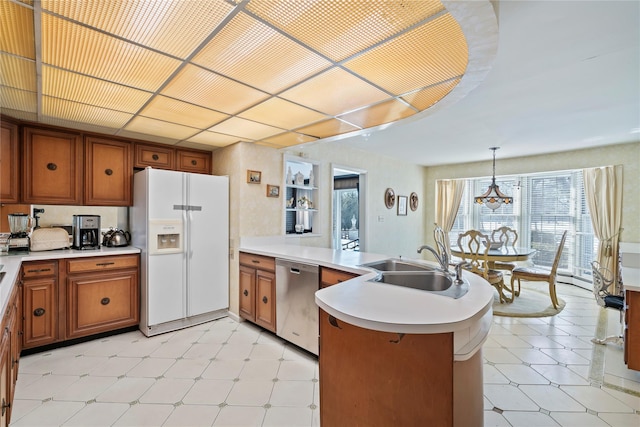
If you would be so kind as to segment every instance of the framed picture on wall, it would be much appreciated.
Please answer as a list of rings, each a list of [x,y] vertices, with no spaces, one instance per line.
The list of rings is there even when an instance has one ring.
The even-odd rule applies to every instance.
[[[406,196],[398,196],[397,198],[398,204],[397,211],[397,215],[402,216],[406,216],[407,214],[408,197]]]
[[[260,184],[261,182],[261,172],[259,171],[247,170],[247,183],[256,184]]]
[[[280,187],[276,185],[273,185],[267,184],[267,197],[279,197],[279,195]]]

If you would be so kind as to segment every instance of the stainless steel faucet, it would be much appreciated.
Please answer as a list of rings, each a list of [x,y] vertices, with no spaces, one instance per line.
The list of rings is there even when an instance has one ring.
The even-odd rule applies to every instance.
[[[446,249],[441,242],[436,242],[440,250],[441,254],[439,254],[435,249],[428,245],[423,245],[418,248],[417,253],[421,253],[425,249],[429,250],[434,256],[440,265],[442,270],[448,273],[449,262],[449,258],[447,254]]]

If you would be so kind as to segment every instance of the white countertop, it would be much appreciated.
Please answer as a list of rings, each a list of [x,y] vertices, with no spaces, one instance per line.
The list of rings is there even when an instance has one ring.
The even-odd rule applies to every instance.
[[[0,265],[3,265],[2,270],[5,274],[0,283],[0,306],[2,315],[4,315],[8,298],[17,282],[22,262],[70,258],[76,258],[100,256],[134,254],[140,253],[140,249],[131,246],[125,247],[102,247],[96,250],[86,250],[64,249],[45,251],[32,252],[21,254],[4,255],[0,256]]]
[[[240,251],[320,265],[362,275],[362,276],[317,291],[315,299],[317,305],[331,315],[341,320],[360,327],[381,331],[401,333],[440,333],[453,332],[455,360],[465,360],[472,356],[484,341],[491,324],[494,289],[483,279],[475,274],[464,272],[463,276],[469,283],[469,292],[461,298],[455,299],[424,291],[369,281],[376,273],[358,265],[394,257],[385,255],[283,244],[267,244],[241,246]],[[412,261],[434,265],[434,263],[416,259]]]

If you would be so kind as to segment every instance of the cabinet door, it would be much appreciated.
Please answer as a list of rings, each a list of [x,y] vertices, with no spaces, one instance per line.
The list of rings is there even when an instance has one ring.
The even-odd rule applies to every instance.
[[[82,204],[82,187],[83,165],[82,138],[77,134],[31,128],[26,127],[24,131],[22,196],[23,202],[32,204],[39,203],[45,204],[76,205]]]
[[[2,121],[0,125],[0,201],[4,203],[19,203],[19,167],[18,156],[18,126],[12,123]]]
[[[68,276],[67,283],[67,338],[74,338],[136,325],[139,321],[138,270],[129,270],[117,272]]]
[[[640,370],[640,292],[626,290],[625,293],[625,315],[624,360],[629,369]]]
[[[86,137],[85,142],[85,160],[86,170],[84,184],[84,204],[100,206],[128,206],[132,204],[132,182],[133,170],[131,148],[131,144],[127,142],[91,137]]]
[[[205,174],[210,174],[211,166],[211,153],[198,152],[183,150],[177,150],[177,170],[188,172],[200,173]]]
[[[56,296],[57,284],[57,279],[53,277],[30,280],[25,280],[23,284],[23,311],[24,323],[23,348],[30,348],[52,343],[57,341],[57,300]]]
[[[140,144],[136,143],[135,146],[134,167],[139,168],[145,168],[148,166],[159,169],[173,170],[175,166],[175,149],[168,147],[163,147],[152,145]]]
[[[256,298],[255,294],[256,278],[256,269],[251,268],[240,265],[239,270],[239,316],[250,321],[255,321],[255,310]]]
[[[7,410],[10,408],[11,401],[10,399],[8,386],[9,368],[9,339],[7,331],[3,330],[1,333],[0,344],[0,400],[1,406],[0,427],[4,427],[9,425],[9,414]]]
[[[273,332],[276,332],[276,302],[275,273],[259,270],[258,270],[256,272],[256,294],[255,323]]]

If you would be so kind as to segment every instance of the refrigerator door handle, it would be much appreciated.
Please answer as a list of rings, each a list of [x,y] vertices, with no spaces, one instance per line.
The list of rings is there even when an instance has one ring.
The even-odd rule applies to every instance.
[[[176,210],[180,210],[184,211],[188,210],[188,205],[173,205],[173,209]]]

